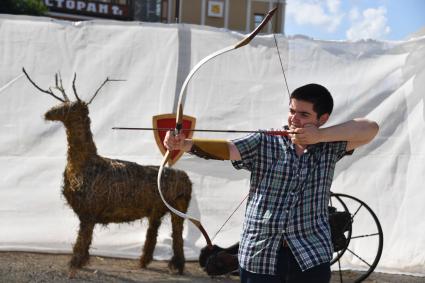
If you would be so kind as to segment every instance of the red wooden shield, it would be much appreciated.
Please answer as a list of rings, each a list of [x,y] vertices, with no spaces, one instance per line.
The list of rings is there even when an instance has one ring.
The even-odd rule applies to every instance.
[[[160,115],[152,116],[153,128],[169,128],[174,129],[176,125],[176,114],[162,114]],[[187,115],[183,115],[182,133],[187,137],[185,138],[191,138],[193,135],[193,131],[192,131],[195,127],[196,122],[196,118]],[[155,130],[154,134],[156,142],[163,156],[167,150],[164,146],[163,143],[167,130]],[[171,166],[182,156],[184,152],[179,150],[171,152],[170,158],[168,162],[169,166]]]

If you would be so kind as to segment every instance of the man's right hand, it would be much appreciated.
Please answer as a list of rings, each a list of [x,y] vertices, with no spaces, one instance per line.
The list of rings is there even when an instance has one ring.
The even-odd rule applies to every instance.
[[[186,139],[185,135],[182,133],[175,135],[172,131],[168,131],[165,136],[163,144],[169,151],[178,150],[189,151],[192,145],[191,141]]]
[[[164,144],[165,148],[169,150],[170,151],[177,150],[181,150],[185,152],[187,152],[191,151],[193,144],[194,144],[192,139],[186,139],[185,135],[181,133],[177,135],[174,135],[173,131],[168,131],[165,136],[163,144]],[[229,153],[225,160],[241,160],[241,157],[239,151],[233,142],[229,141],[227,142],[229,149]]]

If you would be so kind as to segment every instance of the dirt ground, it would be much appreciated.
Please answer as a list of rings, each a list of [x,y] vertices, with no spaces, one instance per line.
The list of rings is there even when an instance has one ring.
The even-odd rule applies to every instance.
[[[213,283],[218,282],[222,283],[239,282],[239,277],[235,276],[223,276],[211,278],[200,269],[197,262],[187,262],[184,275],[174,275],[169,273],[167,267],[167,262],[163,261],[155,261],[151,263],[147,269],[139,269],[137,260],[111,258],[92,256],[89,265],[77,273],[76,277],[72,280],[68,278],[68,262],[70,259],[70,255],[47,254],[19,252],[0,252],[0,282],[4,283],[19,282],[70,282],[74,283],[81,282],[161,282],[169,283],[174,282],[180,282]],[[413,283],[425,283],[425,278],[409,276],[394,275],[378,273],[374,273],[364,282]],[[332,283],[341,282],[336,278],[332,278]],[[350,282],[350,280],[344,282]]]

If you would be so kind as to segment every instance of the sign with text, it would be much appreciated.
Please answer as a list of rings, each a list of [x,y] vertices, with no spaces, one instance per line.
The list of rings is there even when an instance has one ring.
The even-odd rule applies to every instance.
[[[103,2],[90,1],[78,0],[44,0],[44,3],[48,8],[51,11],[63,12],[73,14],[79,14],[91,16],[95,16],[117,18],[129,18],[129,7],[125,5],[121,5]]]

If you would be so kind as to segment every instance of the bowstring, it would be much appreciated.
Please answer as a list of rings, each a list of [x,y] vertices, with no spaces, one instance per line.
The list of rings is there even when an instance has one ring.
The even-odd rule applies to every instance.
[[[284,78],[284,80],[288,96],[290,99],[290,93],[291,93],[289,89],[287,80],[283,65],[283,64],[280,52],[277,41],[276,36],[274,33],[273,36],[274,40],[278,55],[281,68]]]
[[[221,231],[227,223],[232,217],[240,207],[245,201],[249,195],[249,192],[237,206],[226,220],[214,235],[211,240],[213,242],[216,237]]]

